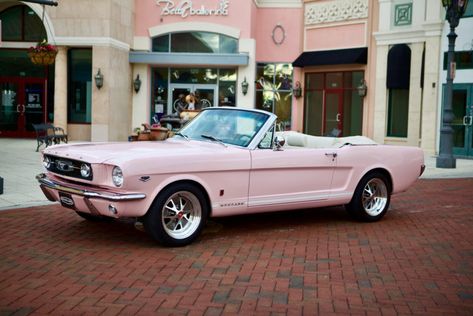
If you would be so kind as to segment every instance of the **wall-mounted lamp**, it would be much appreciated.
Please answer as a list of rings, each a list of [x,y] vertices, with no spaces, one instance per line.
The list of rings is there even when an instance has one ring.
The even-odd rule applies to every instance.
[[[102,75],[101,71],[99,67],[97,74],[94,76],[95,82],[96,87],[99,89],[103,86],[103,82],[104,78],[103,73]]]
[[[358,95],[361,97],[365,97],[367,93],[367,88],[366,81],[363,79],[361,79],[360,83],[357,87]]]
[[[295,85],[292,90],[293,94],[294,97],[298,98],[302,96],[302,91],[301,84],[298,80],[295,84]]]
[[[142,82],[139,76],[139,74],[137,74],[137,75],[133,82],[134,89],[136,93],[138,93],[140,89]]]
[[[241,87],[243,95],[246,95],[248,91],[249,84],[246,79],[246,77],[245,77],[243,82],[241,83]]]

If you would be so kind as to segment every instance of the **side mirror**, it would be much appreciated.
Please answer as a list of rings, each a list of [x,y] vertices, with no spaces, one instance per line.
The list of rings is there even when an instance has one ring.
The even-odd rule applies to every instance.
[[[280,136],[276,136],[274,139],[273,145],[273,149],[276,151],[281,151],[283,146],[284,146],[286,141],[285,141],[284,137]]]

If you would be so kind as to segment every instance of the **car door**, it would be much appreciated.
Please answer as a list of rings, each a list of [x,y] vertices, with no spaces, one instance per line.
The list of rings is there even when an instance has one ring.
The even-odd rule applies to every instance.
[[[332,179],[336,163],[337,149],[323,149],[299,147],[283,147],[283,150],[263,149],[256,149],[251,152],[252,163],[250,173],[249,195],[248,204],[249,208],[271,210],[316,206],[328,200],[330,196]]]

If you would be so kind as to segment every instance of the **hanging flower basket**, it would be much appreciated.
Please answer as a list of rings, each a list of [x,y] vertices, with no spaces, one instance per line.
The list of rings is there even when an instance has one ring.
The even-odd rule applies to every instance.
[[[49,44],[44,40],[33,47],[30,47],[28,51],[28,55],[33,64],[40,65],[50,65],[54,63],[58,51],[56,46]]]

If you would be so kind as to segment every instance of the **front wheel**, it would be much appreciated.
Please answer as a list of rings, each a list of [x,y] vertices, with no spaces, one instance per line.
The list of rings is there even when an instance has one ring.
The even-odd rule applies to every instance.
[[[205,223],[208,212],[208,204],[201,190],[195,186],[190,184],[183,183],[172,185],[159,194],[144,219],[144,225],[147,232],[159,243],[165,246],[184,246],[189,244],[195,240],[199,235]]]
[[[390,195],[389,182],[384,174],[378,172],[374,172],[368,174],[362,178],[355,191],[352,200],[346,206],[347,211],[354,217],[359,220],[368,222],[372,222],[380,220],[388,210],[390,202]]]

